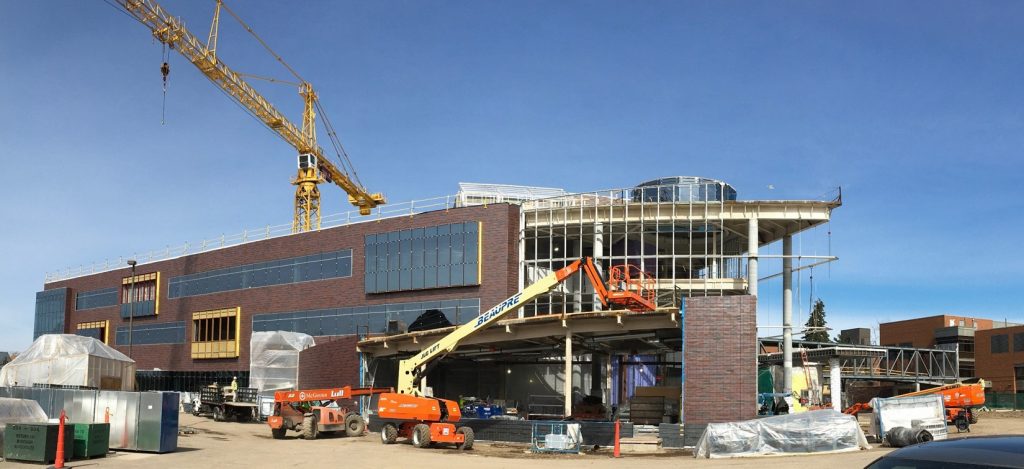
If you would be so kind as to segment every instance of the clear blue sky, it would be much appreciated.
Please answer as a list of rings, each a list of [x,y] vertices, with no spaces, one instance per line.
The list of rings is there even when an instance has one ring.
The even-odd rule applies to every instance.
[[[696,175],[728,180],[743,198],[808,199],[843,186],[846,205],[834,212],[830,250],[842,260],[815,273],[815,294],[823,298],[833,327],[856,327],[923,314],[957,313],[1024,321],[1022,231],[1024,148],[1024,4],[1017,2],[620,2],[578,1],[482,2],[464,1],[300,2],[228,2],[317,89],[365,184],[396,202],[453,193],[459,181],[555,186],[577,191],[627,186],[662,175]],[[144,28],[102,1],[1,2],[0,7],[0,211],[3,260],[0,269],[0,350],[21,350],[31,342],[34,297],[47,271],[290,220],[294,151],[244,113],[179,56],[172,56],[166,125],[161,126],[160,49]],[[242,72],[288,77],[225,14],[219,57]],[[201,36],[207,35],[213,2],[167,0],[164,5]],[[292,88],[268,84],[259,89],[296,121],[302,103]],[[761,324],[779,324],[780,285],[775,281],[761,287]],[[823,228],[798,240],[805,254],[826,254],[829,242]],[[348,210],[340,190],[324,188],[325,214]],[[801,278],[801,317],[806,317],[809,278]]]

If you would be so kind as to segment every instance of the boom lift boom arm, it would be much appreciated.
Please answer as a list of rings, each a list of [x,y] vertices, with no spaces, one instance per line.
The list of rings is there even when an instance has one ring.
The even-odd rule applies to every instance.
[[[603,305],[607,307],[609,295],[597,271],[591,258],[587,257],[576,261],[544,277],[480,315],[474,320],[458,327],[452,332],[417,354],[407,359],[400,361],[397,392],[411,395],[422,396],[419,385],[429,369],[431,363],[454,350],[465,338],[487,327],[512,311],[516,311],[526,304],[540,296],[549,292],[582,268],[590,281],[594,286],[595,292]]]

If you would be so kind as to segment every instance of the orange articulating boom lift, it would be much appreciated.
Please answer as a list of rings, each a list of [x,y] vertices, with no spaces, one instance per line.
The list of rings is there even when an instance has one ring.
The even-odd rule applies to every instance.
[[[344,431],[347,436],[361,436],[365,430],[365,423],[361,416],[341,405],[340,401],[349,400],[357,396],[363,396],[393,391],[389,388],[352,388],[348,386],[342,388],[284,391],[276,391],[273,414],[269,416],[267,422],[271,429],[273,439],[284,439],[287,430],[299,431],[305,439],[316,439],[320,432]],[[333,402],[338,403],[337,407],[327,407]]]
[[[615,267],[620,273],[606,288],[590,257],[576,261],[546,276],[483,313],[473,321],[461,326],[414,356],[399,362],[398,392],[384,393],[379,396],[377,413],[382,422],[381,439],[384,444],[393,443],[400,437],[409,439],[415,447],[428,447],[432,443],[454,444],[460,449],[471,449],[473,442],[473,430],[468,427],[457,427],[453,424],[462,418],[458,403],[450,400],[424,396],[419,386],[431,365],[455,349],[463,339],[491,325],[508,313],[515,311],[536,298],[551,291],[578,271],[582,269],[592,284],[599,299],[607,307],[617,307],[639,312],[656,310],[653,289],[644,284],[642,272],[629,275],[628,268]]]
[[[941,394],[943,399],[946,412],[946,418],[949,423],[955,425],[959,431],[969,430],[969,425],[977,422],[977,418],[972,408],[983,406],[985,402],[985,396],[984,392],[985,380],[978,380],[978,383],[957,383],[904,394],[894,397],[910,397],[934,394]],[[865,403],[857,403],[845,409],[844,413],[854,415],[871,409],[870,405]]]

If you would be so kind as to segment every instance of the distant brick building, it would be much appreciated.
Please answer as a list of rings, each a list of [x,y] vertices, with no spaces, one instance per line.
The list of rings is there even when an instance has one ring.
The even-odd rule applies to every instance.
[[[992,390],[998,392],[1024,392],[1024,325],[1018,325],[1007,327],[999,327],[977,331],[975,335],[975,346],[976,372],[978,376],[992,382]]]
[[[880,345],[921,348],[936,348],[959,349],[960,376],[966,378],[974,377],[976,373],[975,342],[975,332],[993,328],[993,320],[955,315],[937,315],[926,317],[883,323],[879,326]]]

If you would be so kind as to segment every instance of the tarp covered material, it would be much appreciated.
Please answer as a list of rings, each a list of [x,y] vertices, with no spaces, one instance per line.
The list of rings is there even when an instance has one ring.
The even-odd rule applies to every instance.
[[[253,332],[250,341],[250,367],[249,386],[258,389],[262,393],[278,390],[286,390],[295,389],[298,381],[298,372],[299,352],[315,345],[314,339],[308,334],[285,331],[266,331],[264,332]]]
[[[3,456],[4,440],[4,435],[7,423],[42,423],[47,421],[47,416],[37,402],[25,399],[0,398],[0,456]]]
[[[29,386],[40,384],[79,386],[113,390],[134,390],[136,365],[132,359],[96,339],[82,336],[62,334],[48,334],[41,336],[26,350],[0,370],[0,386]]]
[[[880,439],[884,439],[886,432],[890,429],[896,427],[912,428],[914,420],[920,420],[939,419],[945,423],[945,412],[942,394],[932,394],[919,396],[886,398],[874,398],[870,402],[873,412],[871,420],[871,431]]]
[[[807,454],[814,453],[852,451],[871,448],[855,417],[829,409],[811,411],[738,422],[708,424],[695,449],[695,458],[717,458]]]

